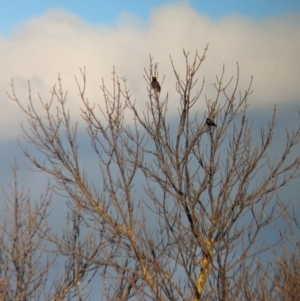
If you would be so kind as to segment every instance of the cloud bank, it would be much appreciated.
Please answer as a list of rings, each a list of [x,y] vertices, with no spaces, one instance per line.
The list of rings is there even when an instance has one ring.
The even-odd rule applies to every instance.
[[[74,15],[62,10],[52,10],[41,16],[35,18],[15,29],[10,37],[0,38],[0,55],[3,63],[0,78],[1,112],[0,126],[3,130],[0,139],[12,138],[20,134],[20,124],[25,118],[15,104],[8,100],[5,91],[9,91],[9,82],[13,77],[17,94],[22,102],[27,103],[27,81],[30,80],[33,96],[38,91],[45,101],[50,99],[50,91],[60,72],[65,90],[69,90],[69,101],[75,111],[79,113],[80,101],[74,76],[80,77],[79,67],[86,66],[87,76],[87,96],[91,102],[101,103],[102,99],[99,85],[103,76],[109,87],[113,65],[120,76],[125,76],[133,97],[142,107],[147,98],[147,90],[143,75],[149,64],[149,52],[153,56],[159,67],[159,78],[166,77],[162,90],[163,97],[168,90],[171,97],[169,102],[171,113],[177,114],[176,95],[174,91],[175,82],[169,58],[170,53],[179,70],[184,70],[183,48],[190,52],[192,57],[197,49],[201,54],[208,42],[209,47],[206,59],[199,74],[206,77],[206,93],[213,99],[211,83],[215,82],[215,76],[220,74],[225,62],[227,79],[236,75],[236,61],[240,66],[240,90],[246,90],[252,74],[254,78],[254,93],[250,100],[255,108],[277,103],[294,103],[299,101],[300,89],[299,81],[300,75],[299,59],[300,53],[300,14],[290,14],[279,17],[274,17],[257,21],[238,15],[232,15],[217,21],[195,11],[187,4],[167,4],[154,9],[149,20],[145,21],[127,13],[120,16],[114,27],[89,25]],[[199,104],[199,109],[205,109],[205,100]],[[171,101],[176,103],[172,106]]]

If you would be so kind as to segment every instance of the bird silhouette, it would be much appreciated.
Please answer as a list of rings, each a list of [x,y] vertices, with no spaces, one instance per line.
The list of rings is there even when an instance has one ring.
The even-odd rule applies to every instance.
[[[160,92],[161,90],[160,84],[158,82],[156,77],[152,77],[151,87],[152,87],[155,92]]]
[[[206,118],[206,124],[207,126],[211,126],[216,127],[217,126],[213,120],[209,118]]]

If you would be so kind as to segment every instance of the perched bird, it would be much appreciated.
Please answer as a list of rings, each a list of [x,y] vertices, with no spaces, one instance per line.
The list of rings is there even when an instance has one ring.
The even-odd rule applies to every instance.
[[[206,118],[206,124],[207,126],[211,126],[216,127],[217,126],[213,120],[209,118]]]
[[[160,92],[161,90],[160,84],[158,82],[156,77],[152,77],[151,87],[152,87],[155,92]]]

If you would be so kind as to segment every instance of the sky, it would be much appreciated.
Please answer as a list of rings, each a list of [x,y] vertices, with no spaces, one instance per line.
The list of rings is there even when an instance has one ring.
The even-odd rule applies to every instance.
[[[300,48],[299,36],[300,20],[300,5],[298,1],[216,1],[114,1],[113,5],[105,1],[55,1],[10,1],[1,3],[0,22],[0,55],[2,62],[2,71],[0,75],[0,93],[2,104],[0,126],[7,130],[0,132],[0,139],[14,138],[20,135],[19,124],[24,116],[16,108],[14,103],[8,101],[7,94],[12,77],[19,98],[26,101],[26,87],[29,79],[34,95],[37,91],[45,98],[49,97],[49,91],[56,81],[59,73],[70,96],[78,100],[74,76],[80,76],[79,68],[86,67],[89,83],[88,87],[89,97],[95,100],[99,95],[98,85],[102,77],[108,80],[114,65],[120,76],[126,76],[131,90],[138,99],[144,93],[143,70],[149,63],[149,52],[159,64],[161,76],[165,76],[164,91],[171,90],[174,84],[169,56],[170,54],[180,71],[183,65],[182,47],[193,54],[197,50],[201,53],[208,43],[209,48],[202,72],[208,83],[213,83],[225,64],[227,79],[236,74],[236,62],[239,62],[241,90],[246,89],[252,75],[254,76],[253,88],[255,93],[251,99],[253,106],[258,105],[263,107],[285,102],[298,102],[300,92],[298,82],[300,74],[299,62]],[[207,84],[205,92],[212,93],[212,87]]]
[[[7,1],[1,0],[1,32],[7,33],[11,31],[12,27],[22,23],[35,16],[41,15],[51,8],[60,8],[66,10],[75,14],[90,24],[104,24],[108,25],[113,24],[120,13],[127,11],[145,20],[150,17],[152,9],[166,3],[174,3],[179,1],[146,0],[142,1],[134,0],[127,0],[105,1],[88,0],[83,2],[79,0],[65,0],[61,1],[53,0],[45,1],[43,0],[39,1],[31,0],[23,1],[17,0]],[[257,19],[265,17],[281,15],[290,12],[296,11],[300,9],[300,3],[296,0],[251,0],[240,1],[238,0],[228,0],[222,1],[218,0],[204,1],[194,0],[192,1],[182,1],[190,4],[192,8],[214,19],[218,19],[233,13],[237,13]]]
[[[145,108],[144,100],[147,93],[147,87],[143,77],[145,68],[149,67],[149,52],[159,65],[159,81],[165,78],[162,87],[162,96],[169,92],[169,99],[175,99],[174,91],[175,81],[170,61],[169,54],[180,72],[184,70],[183,47],[193,56],[196,50],[201,54],[208,44],[207,55],[199,74],[205,76],[206,84],[204,92],[209,97],[213,97],[214,93],[212,85],[225,64],[225,79],[229,80],[232,76],[236,76],[237,61],[240,69],[240,91],[246,90],[253,75],[253,93],[250,98],[250,109],[251,115],[257,124],[265,127],[272,114],[273,106],[277,104],[279,135],[284,134],[286,128],[296,128],[299,124],[300,84],[300,0],[215,0],[207,1],[118,0],[112,1],[72,0],[52,1],[14,0],[8,1],[0,0],[0,60],[1,64],[0,83],[0,129],[0,140],[2,147],[0,158],[0,185],[4,185],[11,179],[9,169],[15,155],[23,163],[23,159],[17,140],[22,134],[20,123],[26,123],[26,119],[17,106],[6,95],[11,92],[9,85],[13,77],[16,93],[21,103],[27,105],[27,84],[30,80],[33,98],[37,102],[37,91],[45,101],[50,99],[50,92],[60,73],[64,89],[68,90],[71,112],[79,118],[80,101],[74,76],[80,78],[80,68],[86,67],[87,77],[87,96],[93,102],[102,101],[99,86],[103,78],[109,86],[113,66],[120,76],[125,76],[129,87],[141,110]],[[29,186],[39,181],[36,176],[26,170],[21,171],[22,182]],[[176,116],[177,104],[171,102],[169,112],[171,116]],[[279,138],[275,143],[274,154],[284,141]],[[204,113],[205,107],[205,100],[197,108]]]

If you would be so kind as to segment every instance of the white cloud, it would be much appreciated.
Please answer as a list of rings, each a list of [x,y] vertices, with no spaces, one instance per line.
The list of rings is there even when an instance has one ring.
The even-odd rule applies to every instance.
[[[197,48],[201,54],[204,47],[209,43],[207,58],[198,76],[206,76],[207,88],[205,93],[211,93],[215,75],[221,72],[223,63],[226,63],[226,79],[235,74],[236,62],[240,63],[241,79],[241,90],[246,89],[251,75],[254,75],[254,87],[255,92],[251,98],[254,106],[282,102],[291,102],[299,100],[300,90],[299,80],[300,76],[299,58],[300,54],[300,14],[291,14],[281,17],[274,17],[263,20],[252,20],[239,15],[233,15],[216,22],[198,13],[186,4],[167,4],[153,10],[150,20],[146,23],[127,13],[121,16],[115,27],[91,26],[72,14],[59,10],[52,10],[45,14],[28,22],[16,30],[10,38],[0,38],[0,55],[3,62],[0,77],[1,113],[0,127],[10,130],[2,131],[0,138],[6,138],[20,135],[19,124],[24,117],[14,103],[8,101],[5,91],[9,89],[8,85],[10,78],[14,77],[17,93],[24,104],[26,103],[26,92],[27,79],[31,81],[33,95],[38,91],[45,100],[50,98],[49,92],[56,81],[57,73],[61,74],[64,86],[69,92],[69,100],[73,109],[81,106],[77,91],[74,75],[80,76],[79,67],[87,66],[87,95],[90,101],[101,102],[101,93],[99,86],[102,76],[110,86],[111,70],[114,65],[120,76],[126,76],[133,96],[142,105],[147,99],[146,83],[143,78],[143,68],[148,68],[150,52],[154,57],[154,61],[159,63],[159,77],[167,76],[162,91],[162,97],[168,91],[174,90],[175,83],[169,58],[170,53],[180,70],[184,70],[183,47],[193,55]],[[177,105],[170,104],[170,110],[177,112]],[[170,102],[176,101],[176,94],[172,92]]]

